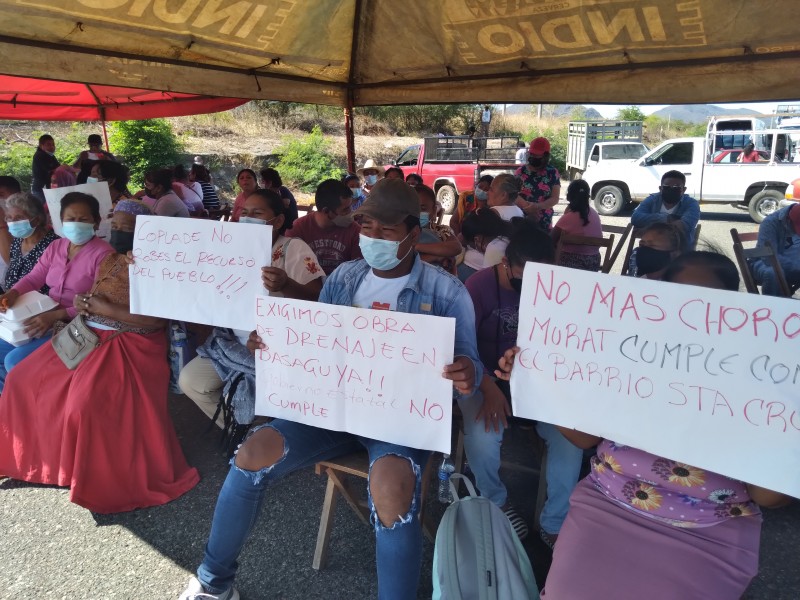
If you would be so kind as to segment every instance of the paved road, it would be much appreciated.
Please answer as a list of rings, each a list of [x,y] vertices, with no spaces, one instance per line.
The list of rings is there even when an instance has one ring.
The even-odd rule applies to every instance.
[[[219,489],[227,469],[217,450],[215,436],[206,433],[206,418],[183,396],[173,396],[169,405],[189,462],[199,468],[203,480],[194,490],[166,506],[109,516],[95,515],[69,502],[66,490],[0,480],[0,599],[33,600],[56,598],[70,600],[147,599],[176,599],[200,559]],[[374,573],[374,538],[370,528],[363,526],[344,503],[339,503],[331,543],[331,560],[327,569],[318,573],[310,567],[324,492],[324,481],[307,469],[276,485],[242,557],[239,586],[244,598],[251,600],[270,599],[303,600],[308,599],[359,600],[377,597]],[[786,508],[766,513],[762,538],[761,571],[743,600],[798,600],[800,592],[800,503]],[[732,225],[749,231],[756,228],[742,212],[726,208],[704,212],[703,237],[730,249],[728,231]],[[531,523],[537,478],[506,468],[502,474],[509,488],[511,500]],[[534,455],[528,432],[518,426],[508,432],[504,449],[505,458],[513,463],[531,463]],[[550,555],[534,535],[525,544],[534,565],[539,583],[544,581]],[[420,598],[430,597],[433,546],[426,541]],[[741,441],[724,449],[734,460],[737,453],[749,451]],[[429,516],[439,518],[443,508],[430,497]],[[625,222],[624,216],[607,222]]]

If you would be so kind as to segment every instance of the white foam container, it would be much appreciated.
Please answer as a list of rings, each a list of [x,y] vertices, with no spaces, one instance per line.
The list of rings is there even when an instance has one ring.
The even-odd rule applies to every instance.
[[[0,320],[0,338],[16,347],[26,343],[32,339],[24,332],[24,323],[4,320]]]
[[[21,322],[29,318],[58,307],[58,303],[48,296],[36,291],[31,291],[21,295],[5,313],[0,313],[3,321]]]

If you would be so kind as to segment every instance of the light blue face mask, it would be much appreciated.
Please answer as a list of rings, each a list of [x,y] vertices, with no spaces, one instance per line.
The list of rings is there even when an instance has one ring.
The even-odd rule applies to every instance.
[[[397,254],[400,244],[408,238],[409,233],[403,240],[399,241],[376,239],[360,234],[359,241],[359,245],[363,256],[365,260],[371,268],[381,271],[388,271],[399,265],[411,251],[411,247],[404,257],[398,258]]]
[[[87,177],[86,183],[95,183],[99,182],[99,180],[98,178],[89,176],[90,177]]]
[[[420,212],[420,224],[421,228],[424,228],[428,226],[430,222],[430,217],[428,213],[426,213],[422,212],[421,214]]]
[[[359,187],[355,187],[357,188],[351,188],[351,192],[353,197],[355,198],[359,198],[361,194],[361,191]]]
[[[477,188],[474,194],[476,199],[482,201],[487,201],[488,199],[488,195],[487,191]]]
[[[238,219],[240,223],[246,223],[264,225],[268,224],[266,220],[246,216],[242,216]]]
[[[31,225],[30,220],[26,220],[12,221],[8,223],[9,232],[13,237],[23,239],[30,237],[35,230]]]
[[[64,222],[62,228],[63,235],[72,243],[77,246],[83,245],[91,240],[95,234],[94,223],[76,222]]]
[[[366,175],[365,178],[366,183],[371,186],[376,184],[378,180],[378,176],[376,175]]]

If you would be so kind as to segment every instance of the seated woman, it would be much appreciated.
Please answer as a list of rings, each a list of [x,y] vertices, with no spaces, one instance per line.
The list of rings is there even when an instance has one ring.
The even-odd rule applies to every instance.
[[[485,254],[489,248],[490,253],[495,253],[495,247],[501,256],[494,264],[500,262],[507,246],[510,227],[509,223],[505,221],[494,211],[487,208],[482,208],[467,215],[462,224],[462,235],[466,248],[463,261],[458,265],[458,277],[464,283],[469,276],[485,267],[486,259]]]
[[[50,182],[50,189],[56,189],[62,187],[70,187],[76,185],[76,179],[75,170],[68,166],[62,164],[53,171]]]
[[[9,247],[0,242],[0,256],[8,265],[3,286],[8,291],[22,278],[30,273],[50,244],[59,239],[51,230],[46,229],[47,217],[40,201],[29,193],[19,193],[11,196],[6,200],[5,219],[8,226],[8,232],[12,237]],[[44,294],[48,294],[49,288],[46,284],[37,290]]]
[[[457,235],[461,236],[463,223],[467,216],[472,213],[487,206],[488,198],[488,191],[494,178],[492,175],[483,175],[479,180],[474,190],[461,192],[458,199],[456,208],[453,212],[450,222],[450,226]]]
[[[602,227],[599,215],[590,205],[590,188],[587,182],[583,180],[572,181],[567,190],[567,198],[568,206],[564,213],[557,222],[551,233],[553,241],[556,246],[562,234],[602,238],[603,234]],[[565,244],[562,249],[559,262],[560,266],[598,272],[601,266],[601,259],[599,247],[581,245]]]
[[[234,222],[238,221],[243,209],[244,204],[247,199],[255,190],[259,189],[256,174],[252,169],[247,168],[240,170],[237,176],[237,183],[240,189],[240,193],[235,197],[230,220]]]
[[[296,199],[290,190],[285,186],[279,173],[276,169],[267,167],[260,170],[261,186],[264,189],[272,189],[278,192],[288,209],[287,217],[291,221],[296,220],[299,216]]]
[[[185,168],[182,164],[177,164],[173,169],[173,177],[172,190],[184,203],[192,216],[202,214],[204,209],[203,200],[203,190],[199,183],[190,181],[189,175]]]
[[[129,268],[124,254],[132,249],[136,214],[153,214],[147,206],[138,201],[124,200],[117,205],[111,222],[111,242],[119,252],[105,256],[94,282],[74,297],[74,306],[84,317],[86,323],[100,338],[101,343],[73,370],[68,369],[50,344],[45,345],[13,371],[0,398],[0,473],[12,478],[37,483],[70,487],[70,501],[97,513],[113,513],[164,504],[193,488],[200,479],[196,470],[187,465],[167,409],[168,368],[163,320],[129,313]]]
[[[162,168],[149,171],[145,174],[144,193],[140,192],[135,194],[158,216],[189,218],[189,210],[182,200],[172,190],[173,174],[171,169]]]
[[[425,242],[419,241],[416,246],[417,251],[421,254],[445,258],[454,258],[461,253],[462,247],[452,230],[447,225],[437,225],[436,220],[437,205],[435,192],[429,187],[424,185],[414,186],[420,199],[420,225],[422,232],[430,231],[435,235],[436,241]]]
[[[643,230],[638,246],[630,256],[628,275],[631,276],[656,280],[660,280],[669,265],[682,253],[685,246],[685,237],[681,229],[669,223],[655,223]]]
[[[203,194],[202,199],[203,205],[206,210],[220,210],[220,204],[219,198],[214,187],[211,183],[211,177],[207,168],[203,165],[195,163],[192,166],[189,173],[189,182],[199,183]]]
[[[102,160],[97,165],[98,181],[104,182],[108,185],[113,207],[121,200],[126,199],[131,199],[131,195],[127,187],[129,182],[129,171],[126,166],[115,161],[109,160]]]
[[[198,350],[198,355],[181,370],[178,384],[183,392],[197,404],[210,418],[214,417],[220,399],[237,381],[237,387],[232,401],[236,423],[248,425],[254,418],[255,365],[254,357],[245,347],[250,331],[215,328],[210,336]],[[274,190],[256,190],[245,200],[239,222],[272,225],[272,266],[262,268],[262,281],[271,296],[310,300],[317,300],[322,287],[323,272],[309,246],[299,238],[287,238],[282,234],[293,225],[287,218],[289,209]],[[216,422],[222,427],[221,419]]]
[[[0,392],[10,370],[31,353],[50,339],[55,321],[69,321],[78,313],[73,304],[75,294],[90,288],[103,259],[114,251],[107,242],[96,237],[95,233],[101,221],[98,202],[93,196],[78,192],[71,192],[62,197],[60,214],[65,237],[52,242],[44,251],[33,269],[0,297],[0,313],[12,307],[20,295],[30,291],[39,290],[45,285],[49,286],[49,296],[58,303],[58,307],[25,320],[25,333],[32,339],[17,347],[0,339]]]
[[[579,483],[571,497],[569,513],[559,536],[542,598],[646,598],[656,600],[720,598],[734,600],[740,598],[757,572],[761,517],[757,503],[768,508],[788,503],[788,497],[778,493],[575,430],[557,427],[578,448],[589,448],[599,443],[590,474]],[[690,252],[674,260],[664,274],[664,281],[737,291],[740,277],[735,266],[727,257],[709,252]],[[507,379],[512,367],[517,348],[512,348],[502,357],[498,374]]]

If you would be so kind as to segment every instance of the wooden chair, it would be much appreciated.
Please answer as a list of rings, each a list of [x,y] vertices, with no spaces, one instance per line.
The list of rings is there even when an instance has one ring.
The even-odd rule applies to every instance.
[[[751,268],[751,261],[765,259],[774,271],[782,296],[791,298],[799,286],[792,287],[788,284],[782,268],[772,245],[768,242],[762,247],[744,248],[743,243],[750,243],[757,242],[759,232],[739,233],[736,228],[732,228],[730,232],[733,242],[733,249],[747,292],[753,294],[760,293]]]
[[[600,272],[605,273],[609,273],[611,266],[611,256],[614,243],[615,235],[611,234],[609,238],[574,235],[562,233],[559,237],[555,252],[554,264],[559,265],[564,245],[570,244],[572,245],[593,246],[599,248],[605,248],[605,257],[601,264]]]
[[[326,567],[328,557],[330,536],[333,523],[333,518],[339,496],[341,496],[353,510],[362,523],[369,526],[369,510],[366,502],[359,498],[361,489],[356,489],[348,482],[347,477],[352,476],[367,480],[369,472],[369,457],[367,451],[361,451],[317,463],[314,471],[319,475],[326,474],[328,478],[312,566],[316,571]],[[425,521],[425,504],[434,466],[441,457],[438,453],[432,453],[422,473],[419,519],[425,536],[433,543],[436,534]]]
[[[619,240],[614,248],[609,261],[609,271],[612,269],[627,240],[633,228],[632,224],[628,223],[625,227],[612,225],[602,225],[602,230],[604,234],[611,234],[620,235]]]

